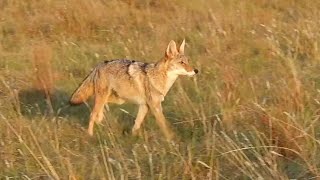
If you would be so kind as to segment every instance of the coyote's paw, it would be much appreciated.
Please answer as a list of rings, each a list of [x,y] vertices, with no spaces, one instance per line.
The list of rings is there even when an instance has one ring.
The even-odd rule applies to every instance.
[[[135,136],[140,136],[141,135],[141,131],[139,127],[139,129],[135,128],[133,128],[132,131],[132,135]]]
[[[88,128],[88,132],[89,136],[93,136],[93,130],[89,129]]]

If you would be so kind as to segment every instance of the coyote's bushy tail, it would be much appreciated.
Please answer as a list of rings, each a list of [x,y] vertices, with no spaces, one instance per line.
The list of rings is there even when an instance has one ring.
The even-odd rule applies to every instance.
[[[69,101],[70,104],[72,105],[76,105],[80,104],[84,102],[92,95],[93,95],[94,91],[94,83],[95,71],[92,71],[84,80],[74,92],[72,95],[70,100]]]

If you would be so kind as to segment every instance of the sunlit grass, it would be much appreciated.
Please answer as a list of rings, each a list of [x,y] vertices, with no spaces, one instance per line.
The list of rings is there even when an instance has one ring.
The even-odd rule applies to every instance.
[[[100,0],[24,1],[13,0],[0,2],[0,179],[39,179],[43,178],[62,179],[247,179],[316,179],[320,176],[319,125],[320,91],[319,14],[320,4],[316,1],[233,1],[195,1],[114,0],[108,1]],[[86,130],[92,102],[76,107],[68,106],[69,96],[94,65],[103,60],[117,58],[127,58],[149,62],[157,61],[163,56],[166,45],[172,39],[180,43],[185,37],[187,42],[186,53],[190,58],[192,64],[200,70],[200,74],[194,78],[183,77],[177,81],[163,103],[165,114],[177,135],[175,142],[166,142],[152,116],[148,115],[140,138],[131,136],[130,132],[137,109],[134,105],[112,106],[101,126],[96,126],[96,135],[88,137]]]

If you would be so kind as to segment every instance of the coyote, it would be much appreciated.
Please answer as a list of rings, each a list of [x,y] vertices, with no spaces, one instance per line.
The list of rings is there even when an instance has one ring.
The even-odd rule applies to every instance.
[[[193,68],[189,65],[188,58],[184,55],[185,39],[181,44],[178,50],[175,43],[172,39],[168,45],[163,58],[159,61],[155,63],[147,63],[124,59],[105,61],[97,65],[83,81],[78,88],[73,94],[70,100],[71,105],[75,105],[80,104],[87,100],[91,95],[95,95],[94,107],[91,113],[88,130],[89,135],[93,135],[93,131],[94,123],[100,123],[104,116],[103,110],[105,104],[110,103],[122,104],[127,101],[138,105],[139,109],[132,130],[132,134],[137,134],[144,119],[149,109],[150,109],[156,119],[156,121],[163,133],[168,140],[172,139],[173,133],[168,126],[167,122],[163,114],[161,103],[171,87],[179,75],[185,75],[192,76],[198,73],[198,70]]]

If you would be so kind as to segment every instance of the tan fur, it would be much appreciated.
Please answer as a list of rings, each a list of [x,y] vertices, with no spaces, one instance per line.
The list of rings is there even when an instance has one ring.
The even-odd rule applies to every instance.
[[[125,102],[130,102],[139,105],[139,109],[132,131],[132,133],[136,135],[149,109],[156,118],[157,123],[167,139],[171,139],[173,135],[162,112],[162,108],[161,103],[171,87],[179,75],[187,75],[191,76],[196,74],[198,70],[192,68],[188,63],[188,59],[184,54],[185,41],[183,41],[178,52],[175,41],[170,41],[170,42],[166,50],[165,57],[156,63],[150,63],[150,64],[128,60],[120,60],[106,61],[97,65],[79,87],[73,94],[70,100],[70,104],[78,104],[87,100],[89,96],[95,94],[95,102],[94,107],[90,116],[90,120],[88,130],[89,135],[93,135],[93,127],[95,122],[100,122],[103,118],[103,108],[106,103],[114,103],[121,104]]]

